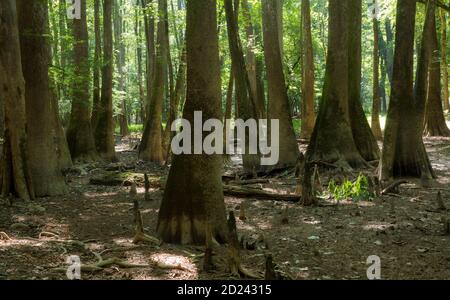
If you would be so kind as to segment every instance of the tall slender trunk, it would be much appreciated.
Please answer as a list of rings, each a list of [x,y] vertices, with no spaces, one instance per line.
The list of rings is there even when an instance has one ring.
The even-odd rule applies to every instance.
[[[113,0],[103,0],[103,32],[104,36],[103,49],[102,80],[101,96],[98,113],[98,118],[95,130],[95,138],[97,150],[100,156],[104,159],[109,161],[113,161],[117,160],[115,150],[114,130],[113,109],[112,95],[113,77],[113,44],[112,21]]]
[[[213,238],[220,242],[225,241],[227,235],[224,200],[222,186],[222,159],[220,155],[194,155],[182,154],[173,156],[173,163],[170,170],[158,218],[157,232],[164,242],[190,244],[205,244],[207,231],[211,233]],[[216,0],[196,0],[187,2],[187,29],[186,33],[187,53],[187,95],[183,118],[194,124],[194,111],[202,111],[204,119],[221,119],[219,47],[217,29]]]
[[[314,59],[312,39],[311,28],[310,1],[308,0],[302,0],[301,10],[302,20],[302,26],[301,30],[302,36],[302,66],[301,85],[303,100],[302,98],[301,113],[302,118],[301,131],[301,138],[309,139],[314,128],[315,122],[314,94],[315,76]]]
[[[100,102],[101,90],[100,82],[101,60],[101,53],[102,49],[101,42],[102,44],[101,37],[100,18],[101,0],[94,0],[94,22],[95,44],[94,60],[93,73],[93,101],[91,121],[91,125],[95,130],[98,120],[99,106]]]
[[[5,114],[4,125],[5,129],[4,134],[3,151],[0,163],[0,189],[2,197],[6,197],[11,194],[26,200],[33,199],[35,195],[29,164],[28,154],[26,122],[25,103],[25,84],[22,70],[20,46],[18,28],[18,23],[16,11],[16,1],[12,0],[4,0],[0,8],[0,18],[1,22],[0,31],[0,74],[0,97]]]
[[[148,12],[149,8],[153,1],[154,0],[141,0],[144,11],[145,37],[146,36],[147,61],[146,68],[146,81],[147,93],[145,107],[145,120],[149,118],[150,105],[152,97],[152,91],[154,83],[155,65],[156,61],[155,48],[155,20],[152,14]]]
[[[72,20],[72,27],[74,39],[73,60],[75,65],[74,78],[71,89],[72,99],[72,105],[70,122],[67,134],[67,139],[71,155],[74,161],[91,161],[97,158],[95,147],[93,132],[91,127],[90,114],[90,92],[89,94],[90,84],[89,51],[87,22],[86,11],[86,0],[81,0],[81,19],[76,19]]]
[[[379,72],[380,63],[379,60],[379,21],[375,16],[373,19],[374,45],[373,50],[373,86],[372,90],[373,98],[372,106],[371,127],[373,134],[377,140],[382,140],[382,133],[380,123],[380,116],[379,118],[380,110],[380,101],[381,97],[380,95]]]
[[[449,78],[448,73],[447,50],[447,25],[446,12],[442,9],[440,9],[441,29],[441,53],[442,65],[442,77],[443,83],[442,90],[444,109],[446,111],[450,111],[449,96]]]
[[[277,18],[277,0],[262,0],[263,27],[264,47],[264,53],[267,70],[268,88],[268,119],[279,119],[279,159],[278,163],[275,167],[283,167],[296,165],[300,154],[293,126],[283,69],[282,58],[280,51],[279,34]]]

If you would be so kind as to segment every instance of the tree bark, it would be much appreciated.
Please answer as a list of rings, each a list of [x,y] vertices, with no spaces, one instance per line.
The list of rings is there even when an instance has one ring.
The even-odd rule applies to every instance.
[[[102,52],[101,39],[100,18],[101,0],[94,0],[94,22],[95,44],[94,60],[93,73],[93,101],[91,121],[91,125],[94,130],[97,127],[99,107],[101,94],[100,78],[101,64],[101,50]]]
[[[438,37],[437,37],[436,14],[436,7],[434,3],[430,2],[428,5],[426,23],[427,32],[422,33],[428,37],[424,37],[424,41],[426,41],[426,45],[423,44],[422,47],[429,47],[429,54],[428,65],[426,71],[428,76],[427,81],[427,88],[425,114],[425,126],[424,133],[428,136],[450,136],[450,130],[447,126],[443,110],[441,94],[441,68]]]
[[[314,103],[315,76],[314,59],[312,39],[311,28],[310,1],[308,0],[302,0],[301,10],[302,18],[302,26],[301,30],[302,34],[302,71],[301,86],[303,99],[301,107],[301,115],[302,119],[301,126],[301,138],[306,139],[310,139],[315,123],[315,119],[316,119]]]
[[[0,189],[2,197],[6,197],[11,194],[26,200],[34,199],[34,190],[29,167],[26,125],[25,100],[25,84],[22,71],[18,27],[18,23],[16,9],[16,1],[10,0],[5,0],[0,7],[0,76],[0,97],[5,114],[4,123],[4,136],[3,151],[0,166]]]
[[[19,0],[17,4],[22,66],[25,82],[25,95],[27,126],[27,141],[29,160],[29,166],[34,185],[34,190],[37,197],[51,196],[64,194],[67,190],[58,159],[58,127],[55,118],[54,96],[51,90],[48,68],[51,63],[51,49],[46,37],[49,35],[48,10],[48,5],[46,1],[30,1]]]
[[[283,69],[282,58],[280,51],[280,47],[277,17],[277,0],[262,0],[263,27],[264,49],[265,62],[267,70],[268,90],[268,119],[279,119],[279,155],[279,161],[275,168],[282,167],[295,166],[300,154],[293,127],[291,114]],[[267,135],[270,137],[270,133]]]
[[[380,166],[380,181],[388,182],[394,177],[417,177],[427,179],[433,178],[434,174],[424,146],[422,138],[424,114],[425,98],[419,97],[418,90],[424,90],[416,84],[416,93],[414,93],[413,82],[414,33],[415,27],[416,1],[399,0],[397,4],[397,26],[395,42],[395,51],[393,75],[393,84],[385,131],[384,144]],[[418,70],[418,76],[424,72],[423,59],[419,59]],[[419,77],[417,81],[423,81]]]
[[[139,149],[139,158],[143,160],[162,164],[164,162],[164,158],[162,146],[162,119],[164,96],[164,89],[166,84],[166,80],[168,60],[168,52],[166,38],[167,26],[167,0],[158,0],[158,9],[160,18],[158,22],[157,43],[157,50],[153,86],[151,97],[149,113],[146,123],[141,143]]]
[[[442,69],[443,91],[442,96],[443,94],[444,111],[450,111],[449,96],[449,78],[448,74],[447,51],[447,25],[446,12],[442,9],[440,10],[441,24],[441,47]]]
[[[146,36],[147,62],[146,66],[147,70],[146,82],[147,92],[145,108],[145,120],[149,119],[148,118],[152,96],[152,90],[154,82],[155,65],[156,54],[155,56],[155,23],[153,15],[148,12],[148,10],[153,0],[141,0],[144,11],[145,37]]]
[[[74,78],[72,85],[72,106],[70,123],[67,133],[67,139],[71,155],[74,161],[91,161],[96,160],[97,156],[94,140],[93,132],[91,127],[90,112],[90,95],[89,91],[90,87],[89,48],[86,9],[86,0],[81,0],[81,19],[72,21],[72,27],[74,39],[73,60],[75,65]]]
[[[113,0],[103,0],[103,30],[104,38],[102,76],[102,80],[101,97],[99,105],[98,118],[95,130],[95,140],[98,153],[102,158],[108,161],[117,161],[115,150],[114,130],[113,109],[112,97],[113,75],[113,44],[112,21]]]
[[[163,241],[172,243],[187,244],[205,244],[206,228],[209,227],[214,238],[220,242],[225,240],[227,234],[223,190],[221,177],[222,171],[222,157],[218,155],[189,155],[183,154],[173,156],[173,164],[170,170],[158,218],[157,232]],[[217,28],[216,1],[212,0],[187,1],[187,30],[186,34],[187,52],[187,95],[183,118],[194,124],[194,111],[202,111],[204,118],[208,119],[212,118],[221,119],[219,50]]]
[[[371,127],[373,134],[377,140],[382,140],[382,134],[379,115],[380,113],[380,101],[381,97],[380,95],[379,72],[380,63],[379,60],[379,21],[375,16],[373,19],[374,45],[373,50],[373,87],[372,89],[373,93],[372,112],[371,123]]]

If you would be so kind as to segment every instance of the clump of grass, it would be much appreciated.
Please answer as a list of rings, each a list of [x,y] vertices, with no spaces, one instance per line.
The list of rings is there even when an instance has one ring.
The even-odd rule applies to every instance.
[[[355,181],[345,180],[342,184],[338,184],[333,180],[330,181],[328,185],[328,192],[336,201],[347,200],[357,201],[364,200],[372,200],[374,196],[372,192],[369,189],[369,183],[367,177],[363,175],[359,175]]]

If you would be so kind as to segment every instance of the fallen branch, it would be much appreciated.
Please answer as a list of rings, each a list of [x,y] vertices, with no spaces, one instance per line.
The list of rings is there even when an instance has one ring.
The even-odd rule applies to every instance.
[[[244,187],[231,185],[224,185],[223,188],[225,195],[245,198],[249,197],[250,198],[254,198],[262,200],[285,201],[290,202],[300,202],[300,196],[293,194],[276,194],[253,188]]]
[[[404,180],[396,180],[387,186],[381,193],[381,195],[385,195],[389,193],[398,193],[397,188],[402,184],[410,183],[408,181]]]

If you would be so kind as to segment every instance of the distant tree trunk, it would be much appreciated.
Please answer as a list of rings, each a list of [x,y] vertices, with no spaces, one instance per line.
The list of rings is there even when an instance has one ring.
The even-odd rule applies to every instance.
[[[436,7],[433,2],[429,2],[427,10],[426,26],[427,30],[422,33],[428,37],[424,37],[424,41],[426,41],[426,45],[422,44],[422,47],[429,47],[429,54],[428,65],[426,71],[428,76],[427,81],[426,106],[425,111],[425,135],[430,136],[450,136],[450,130],[447,126],[443,110],[441,94],[441,68],[438,37],[437,37],[436,14]]]
[[[141,0],[144,11],[145,37],[146,36],[147,62],[146,68],[147,70],[146,80],[147,94],[145,108],[145,120],[147,120],[149,115],[151,99],[152,99],[152,91],[154,83],[155,63],[156,56],[155,55],[155,22],[154,18],[152,14],[148,13],[148,8],[153,0]]]
[[[72,27],[74,39],[74,47],[73,51],[75,68],[74,73],[74,79],[72,85],[72,106],[70,123],[67,133],[67,139],[71,155],[74,161],[94,161],[97,157],[95,146],[93,132],[91,127],[90,114],[90,92],[89,94],[90,84],[89,51],[87,22],[86,13],[86,0],[81,0],[81,19],[76,19],[72,20]]]
[[[115,0],[114,13],[114,38],[116,53],[116,63],[118,74],[118,85],[117,90],[119,91],[121,100],[120,103],[120,113],[118,117],[120,129],[120,134],[123,138],[129,135],[128,124],[127,112],[126,107],[125,70],[124,70],[126,55],[126,50],[122,35],[124,32],[123,19],[121,9],[122,1],[118,0]]]
[[[253,97],[250,85],[250,82],[245,63],[244,56],[239,35],[238,23],[236,17],[236,7],[233,8],[233,0],[225,0],[224,3],[227,22],[228,37],[233,69],[233,76],[235,81],[236,101],[238,102],[239,110],[238,118],[246,121],[251,119],[255,120],[258,119],[258,115],[256,101]],[[244,169],[246,173],[251,173],[260,169],[260,158],[258,154],[250,154],[250,133],[246,129],[245,138],[245,145],[243,145],[242,154]]]
[[[34,199],[34,189],[29,166],[26,125],[25,100],[25,84],[22,72],[17,16],[16,11],[16,1],[12,0],[3,0],[0,9],[0,18],[1,22],[0,31],[0,74],[0,97],[5,116],[2,120],[5,130],[3,134],[4,138],[2,153],[0,164],[0,189],[2,197],[6,197],[11,194],[26,200]]]
[[[302,50],[302,76],[301,85],[303,100],[302,98],[301,114],[302,118],[301,127],[301,138],[306,139],[310,139],[315,123],[314,91],[315,87],[315,76],[314,59],[312,39],[311,28],[310,1],[308,0],[302,0],[301,10],[302,18]]]
[[[348,28],[348,52],[348,69],[349,67],[348,92],[349,118],[352,129],[353,137],[356,147],[363,158],[367,161],[379,160],[380,154],[379,147],[370,127],[361,103],[361,83],[362,61],[361,37],[362,29],[362,0],[349,0],[348,15],[349,13]]]
[[[218,155],[190,155],[182,154],[173,156],[173,164],[170,170],[158,218],[157,232],[163,241],[171,243],[188,244],[204,244],[207,231],[206,227],[210,227],[213,238],[220,242],[224,241],[227,235],[224,200],[222,186],[222,157]],[[194,123],[194,111],[202,111],[204,119],[221,119],[219,50],[217,28],[216,0],[197,0],[187,2],[187,30],[186,34],[187,50],[187,97],[183,117],[192,124]]]
[[[113,80],[113,44],[112,21],[113,0],[103,0],[103,29],[104,39],[102,73],[101,99],[98,108],[98,118],[95,130],[95,140],[98,153],[102,158],[109,161],[113,161],[117,160],[115,150],[114,128],[112,92]]]
[[[446,12],[442,9],[440,10],[441,24],[441,49],[442,69],[443,91],[442,96],[443,94],[444,111],[450,111],[449,96],[449,78],[448,74],[447,51],[447,27]]]
[[[373,50],[373,97],[372,108],[371,127],[373,134],[377,140],[382,140],[382,134],[379,115],[380,113],[380,95],[379,72],[380,63],[379,60],[379,21],[375,16],[373,19],[374,45]],[[376,3],[376,0],[373,1]]]
[[[46,1],[30,1],[19,0],[17,5],[21,52],[22,66],[25,82],[25,95],[26,107],[29,166],[33,180],[35,193],[37,197],[51,196],[63,194],[68,190],[59,166],[57,147],[58,135],[54,112],[53,96],[51,89],[48,69],[51,62],[51,49],[46,37],[49,33],[48,12],[48,6]]]
[[[66,0],[59,0],[58,6],[59,16],[59,22],[60,44],[60,48],[59,57],[60,61],[59,65],[61,74],[60,78],[60,82],[59,89],[60,87],[59,95],[59,99],[67,99],[66,80],[67,51],[68,45],[66,22],[67,20]],[[66,119],[63,120],[67,121]],[[68,123],[63,123],[66,124]]]
[[[140,104],[140,112],[141,113],[137,114],[136,123],[139,123],[138,118],[143,124],[145,117],[145,98],[144,87],[142,77],[143,72],[142,69],[142,61],[141,32],[142,24],[140,20],[139,11],[140,10],[136,9],[135,22],[135,29],[136,41],[137,45],[136,52],[138,79],[139,92]],[[140,0],[136,0],[137,2],[137,7],[139,7]]]
[[[245,19],[246,25],[247,48],[246,55],[247,70],[250,83],[251,93],[256,105],[257,115],[259,119],[265,118],[266,114],[265,107],[265,97],[263,89],[259,88],[263,85],[262,78],[260,74],[262,70],[261,66],[262,62],[260,57],[257,57],[256,53],[255,53],[257,45],[257,38],[251,16],[248,0],[243,0],[242,3],[244,19]]]
[[[268,119],[279,119],[279,155],[279,161],[276,167],[284,167],[296,165],[300,154],[293,127],[291,114],[282,63],[282,57],[280,51],[279,35],[277,17],[277,0],[262,0],[263,27],[264,47],[265,62],[267,68],[268,90]]]
[[[101,0],[94,0],[94,23],[95,41],[95,45],[93,73],[93,104],[91,120],[91,125],[94,130],[97,124],[101,92],[100,80],[101,60],[101,55],[102,47],[101,47],[100,10]]]
[[[408,176],[429,179],[435,177],[422,140],[425,98],[418,96],[418,88],[416,84],[416,96],[413,90],[413,67],[416,2],[408,0],[399,0],[397,4],[397,17],[396,43],[393,74],[393,84],[384,137],[384,144],[380,166],[380,181],[387,181],[394,177],[403,177]],[[424,71],[423,63],[418,64],[418,74]]]
[[[162,119],[164,96],[164,90],[166,83],[167,66],[168,62],[167,47],[168,43],[166,41],[167,21],[167,0],[158,0],[158,9],[160,18],[158,23],[157,42],[157,51],[154,78],[150,104],[149,114],[146,122],[142,139],[139,150],[139,158],[143,160],[152,162],[163,163],[164,159],[162,145]]]

